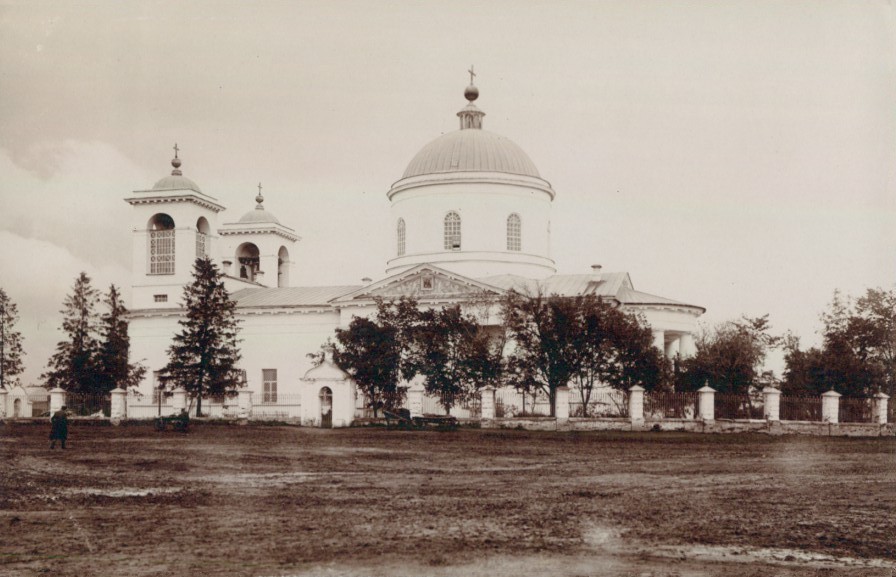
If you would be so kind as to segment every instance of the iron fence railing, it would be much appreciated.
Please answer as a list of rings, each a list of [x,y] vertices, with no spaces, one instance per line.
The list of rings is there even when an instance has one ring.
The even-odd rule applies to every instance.
[[[746,420],[749,419],[761,419],[764,417],[763,412],[763,404],[761,400],[745,394],[716,393],[714,396],[714,413],[716,419]]]
[[[822,421],[822,401],[821,397],[800,396],[789,396],[785,395],[780,397],[779,416],[780,420],[787,421]]]
[[[873,417],[872,413],[873,407],[873,400],[868,398],[857,398],[841,397],[839,400],[838,421],[844,423],[869,423],[873,422]]]
[[[694,419],[698,414],[698,392],[661,392],[653,391],[645,394],[644,399],[644,414],[645,418],[663,419],[661,418]]]
[[[550,416],[551,412],[550,401],[546,394],[541,391],[534,393],[524,393],[508,388],[502,388],[495,391],[495,417],[502,418],[540,416]]]
[[[109,417],[111,413],[111,395],[93,394],[66,393],[65,402],[67,411],[74,416],[102,416]]]
[[[569,395],[569,416],[574,417],[587,417],[624,418],[629,416],[629,402],[628,395],[625,391],[611,390],[592,390],[590,395],[585,394],[585,400],[580,389],[571,389]]]
[[[438,415],[442,415],[446,414],[445,404],[448,404],[451,408],[451,414],[460,418],[478,418],[481,414],[481,397],[480,393],[476,393],[471,396],[465,396],[461,398],[450,395],[424,395],[422,409],[424,414]]]

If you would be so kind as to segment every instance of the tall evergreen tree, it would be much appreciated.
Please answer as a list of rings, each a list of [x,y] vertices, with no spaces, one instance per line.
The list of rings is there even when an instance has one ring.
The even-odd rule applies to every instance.
[[[4,290],[0,287],[0,389],[12,388],[18,381],[17,376],[23,372],[22,358],[24,354],[22,346],[22,337],[20,332],[15,329],[18,318],[17,306],[8,296]]]
[[[197,413],[201,414],[201,403],[203,396],[232,395],[243,383],[237,364],[241,357],[238,347],[238,321],[235,317],[235,302],[230,299],[224,285],[223,275],[209,257],[195,260],[193,271],[193,282],[184,287],[182,306],[186,309],[186,317],[178,322],[183,329],[175,336],[169,351],[169,362],[162,371],[160,378],[164,387],[183,387],[189,396],[197,400]]]
[[[98,365],[98,390],[106,393],[117,387],[124,389],[137,386],[146,372],[146,368],[138,363],[129,363],[130,346],[128,331],[127,311],[117,287],[112,283],[104,299],[108,309],[101,319],[103,341],[99,350]]]
[[[97,392],[98,385],[96,360],[99,349],[98,332],[98,317],[95,309],[99,298],[97,290],[92,287],[86,273],[82,272],[76,280],[71,293],[64,302],[62,329],[69,338],[58,343],[54,354],[48,362],[48,370],[42,376],[48,387],[55,388],[60,387],[71,393],[86,394]]]

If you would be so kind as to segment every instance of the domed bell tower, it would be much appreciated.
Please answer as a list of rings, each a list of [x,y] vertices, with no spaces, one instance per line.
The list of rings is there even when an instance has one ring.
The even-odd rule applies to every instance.
[[[192,280],[193,265],[196,258],[214,255],[213,247],[217,240],[212,233],[216,228],[218,213],[225,209],[214,198],[202,192],[197,184],[184,176],[180,168],[179,149],[175,143],[171,174],[160,179],[150,190],[135,190],[132,196],[125,199],[132,207],[131,225],[133,233],[132,300],[130,310],[176,308],[181,299],[183,287]]]

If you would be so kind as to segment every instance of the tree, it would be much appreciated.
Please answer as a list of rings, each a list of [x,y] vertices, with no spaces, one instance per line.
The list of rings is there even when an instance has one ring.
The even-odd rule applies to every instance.
[[[105,393],[117,388],[127,389],[139,385],[147,369],[139,363],[129,363],[130,345],[128,331],[127,311],[116,286],[112,283],[104,300],[108,308],[107,312],[101,316],[101,329],[103,340],[98,353],[98,390]]]
[[[196,259],[193,269],[193,281],[184,288],[182,305],[186,310],[185,318],[178,321],[182,328],[168,349],[169,363],[161,370],[160,381],[164,387],[177,386],[184,388],[190,397],[197,400],[197,413],[201,415],[201,403],[204,396],[227,396],[236,394],[236,389],[244,385],[237,364],[241,357],[238,347],[238,321],[235,317],[235,302],[230,299],[223,282],[223,275],[209,258]]]
[[[401,379],[410,380],[415,374],[410,356],[410,346],[413,328],[418,314],[417,301],[407,298],[403,298],[398,301],[377,300],[377,312],[372,318],[354,317],[346,329],[336,329],[336,342],[333,349],[334,362],[352,378],[368,399],[376,417],[381,407],[393,408],[400,403],[402,392],[398,386]]]
[[[780,337],[771,335],[768,315],[753,318],[743,317],[738,321],[729,321],[702,332],[696,340],[696,353],[694,357],[679,362],[676,383],[679,390],[694,391],[706,385],[721,393],[732,393],[740,395],[746,395],[756,390],[763,377],[762,369],[767,353],[780,343]]]
[[[545,296],[541,293],[531,296],[510,291],[505,298],[503,305],[504,319],[515,346],[508,360],[509,379],[516,388],[524,393],[542,390],[549,399],[551,416],[556,415],[556,392],[558,388],[568,385],[576,376],[581,374],[587,349],[584,345],[589,313],[598,305],[598,298],[591,295],[571,297]]]
[[[98,320],[95,308],[98,301],[98,292],[91,286],[89,277],[83,271],[76,280],[71,294],[67,296],[64,302],[62,330],[67,334],[68,339],[58,343],[54,354],[48,362],[48,370],[41,376],[50,388],[62,388],[71,393],[80,394],[96,393],[98,389],[97,353],[99,349],[99,342],[97,338]]]
[[[823,327],[821,348],[813,347],[805,351],[800,349],[798,339],[791,335],[784,346],[786,352],[783,391],[788,394],[821,394],[831,389],[848,396],[868,396],[882,390],[891,395],[896,392],[896,290],[868,289],[862,297],[854,301],[836,291],[828,308],[821,316]]]
[[[450,307],[420,311],[414,332],[413,359],[416,372],[424,377],[424,385],[428,393],[438,396],[447,414],[457,402],[470,399],[479,388],[496,381],[499,377],[502,363],[501,352],[492,347],[489,336],[473,315],[464,314],[458,304]]]
[[[18,314],[17,305],[9,298],[4,290],[0,287],[0,389],[10,388],[18,383],[17,376],[23,372],[22,357],[24,353],[22,345],[23,340],[20,332],[14,328],[18,320]]]
[[[634,386],[640,386],[651,391],[663,382],[665,361],[661,353],[653,344],[652,330],[643,318],[612,306],[606,307],[605,302],[603,307],[596,310],[605,315],[604,330],[609,345],[597,350],[605,355],[604,359],[596,358],[603,370],[600,375],[602,383],[618,390],[627,390]]]

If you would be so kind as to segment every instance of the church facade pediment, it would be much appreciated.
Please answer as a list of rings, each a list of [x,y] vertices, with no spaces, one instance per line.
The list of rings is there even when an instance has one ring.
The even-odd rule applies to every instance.
[[[407,297],[420,301],[470,300],[479,297],[495,297],[503,294],[503,290],[431,265],[420,265],[409,270],[387,278],[334,300],[333,304],[346,304],[350,302],[369,301],[380,299],[389,300]]]

